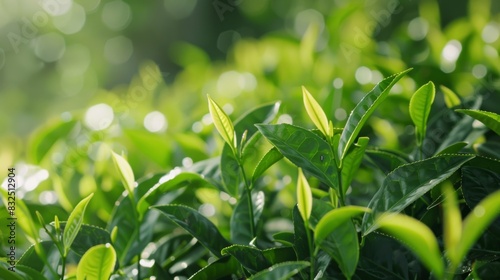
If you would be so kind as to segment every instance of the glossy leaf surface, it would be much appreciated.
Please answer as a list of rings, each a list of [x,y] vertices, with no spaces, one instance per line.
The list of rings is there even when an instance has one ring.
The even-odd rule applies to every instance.
[[[297,206],[303,220],[307,223],[311,214],[313,204],[311,189],[307,180],[303,173],[300,167],[298,172],[297,187]]]
[[[288,159],[297,166],[310,173],[315,176],[329,186],[338,191],[339,188],[337,180],[338,172],[335,164],[333,152],[327,142],[314,133],[302,128],[287,124],[281,124],[277,125],[257,125],[262,134]]]
[[[237,244],[241,244],[248,245],[254,237],[252,235],[250,231],[251,226],[249,218],[250,216],[246,191],[239,200],[237,204],[232,213],[230,221],[230,227],[231,241]],[[254,224],[257,224],[264,208],[265,200],[265,196],[263,191],[259,191],[257,192],[252,192],[252,196]]]
[[[230,246],[230,244],[220,233],[215,225],[209,220],[197,211],[189,207],[182,205],[156,205],[151,207],[158,210],[163,214],[167,216],[170,220],[187,231],[215,255],[221,258],[221,250],[226,247]]]
[[[274,147],[270,150],[269,150],[259,162],[256,167],[253,173],[252,178],[252,182],[254,182],[269,168],[274,164],[283,158],[283,156],[276,147]]]
[[[425,136],[427,128],[427,123],[431,108],[434,101],[435,95],[435,88],[433,82],[428,82],[428,83],[419,88],[413,95],[410,101],[409,109],[409,113],[412,120],[415,126],[416,130],[417,142],[421,144]]]
[[[222,279],[236,273],[239,269],[240,265],[236,259],[232,256],[223,256],[223,257],[205,266],[200,270],[190,277],[188,280],[203,280]]]
[[[379,213],[388,212],[393,212],[398,213],[440,183],[449,177],[465,163],[474,157],[470,155],[443,155],[401,166],[388,174],[383,183],[370,202],[368,208],[372,209],[373,213],[365,215],[363,219],[363,235],[366,235],[376,229],[376,225],[373,220]]]
[[[82,225],[85,212],[87,206],[93,196],[93,193],[78,203],[73,210],[70,215],[64,229],[63,236],[64,251],[66,256]]]
[[[409,247],[412,251],[433,274],[439,279],[443,278],[444,272],[444,265],[441,259],[441,255],[437,241],[432,231],[423,223],[411,217],[399,214],[388,214],[380,217],[376,222],[380,227],[381,230],[399,240],[405,245]]]
[[[444,98],[446,106],[451,109],[452,108],[460,105],[461,103],[461,101],[457,94],[455,93],[450,89],[442,85],[441,84],[440,88],[444,95]]]
[[[116,253],[113,247],[109,244],[105,244],[101,245],[98,245],[91,248],[85,253],[78,264],[77,271],[77,280],[93,279],[98,280],[107,280],[110,276],[114,269],[116,261]]]
[[[455,191],[452,184],[447,180],[442,183],[442,190],[444,195],[443,212],[443,228],[444,242],[445,248],[449,257],[450,257],[451,261],[458,264],[457,260],[451,259],[456,255],[455,251],[460,241],[462,233],[462,218],[459,207]]]
[[[215,127],[226,143],[231,147],[233,151],[236,147],[236,143],[234,138],[235,134],[233,123],[227,115],[223,110],[211,97],[207,95],[208,100],[209,110],[211,116]]]
[[[481,122],[496,133],[496,134],[500,135],[500,115],[496,114],[496,113],[478,110],[460,109],[458,109],[455,111],[466,114]]]
[[[113,152],[112,153],[112,158],[116,168],[118,171],[120,175],[123,184],[128,193],[129,196],[133,199],[134,195],[135,179],[134,174],[130,165],[123,157]]]
[[[363,159],[364,153],[369,141],[369,137],[359,137],[357,142],[352,149],[345,157],[342,164],[341,178],[342,180],[342,190],[343,194],[345,194],[351,183]]]
[[[318,129],[322,132],[325,137],[330,137],[329,122],[327,117],[322,108],[319,104],[314,98],[307,90],[305,87],[302,87],[303,99],[304,106],[309,117]]]
[[[314,237],[315,242],[319,244],[338,227],[345,223],[350,222],[352,218],[353,218],[362,214],[371,212],[369,208],[358,206],[354,206],[351,205],[335,209],[334,209],[325,214],[319,221],[315,228]]]
[[[267,259],[262,252],[262,251],[254,247],[247,246],[241,245],[233,245],[222,250],[222,256],[227,254],[231,255],[236,258],[241,265],[247,269],[252,273],[255,273],[264,269],[272,265]]]
[[[409,69],[386,78],[377,84],[355,107],[350,114],[339,141],[338,156],[341,160],[344,158],[363,126],[374,111],[385,99],[396,82],[400,80],[405,74],[412,69]]]
[[[269,268],[262,271],[247,279],[249,280],[287,280],[298,273],[303,269],[311,265],[309,262],[301,261],[297,261],[295,262],[285,262],[274,265]]]

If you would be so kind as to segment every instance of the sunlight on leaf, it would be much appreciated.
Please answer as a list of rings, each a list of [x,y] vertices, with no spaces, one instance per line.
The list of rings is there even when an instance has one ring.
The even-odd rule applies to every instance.
[[[311,214],[312,208],[312,196],[311,189],[307,180],[303,173],[300,167],[298,172],[297,195],[297,206],[303,220],[307,223]]]
[[[428,83],[419,88],[413,95],[410,101],[409,110],[410,116],[414,124],[416,129],[417,143],[421,144],[425,136],[427,128],[427,123],[431,108],[434,101],[435,95],[435,87],[432,82],[428,82]]]
[[[461,101],[459,97],[450,89],[442,85],[441,84],[440,88],[444,95],[444,98],[446,106],[451,109],[452,108],[460,105],[461,103]]]
[[[89,249],[83,256],[78,264],[77,270],[77,274],[76,279],[79,280],[91,279],[100,280],[107,280],[110,276],[114,269],[116,261],[116,253],[113,247],[109,243],[95,246]]]
[[[328,119],[325,113],[322,108],[319,104],[314,98],[307,90],[303,85],[302,89],[303,95],[303,102],[307,113],[312,121],[318,129],[322,132],[324,136],[328,138],[330,135],[330,128]]]
[[[64,228],[63,239],[65,256],[66,256],[83,223],[83,219],[85,212],[87,206],[94,194],[92,193],[77,204],[74,209],[71,213],[66,224],[66,227]]]
[[[386,214],[378,218],[376,222],[379,225],[381,230],[401,241],[404,245],[408,246],[411,250],[434,275],[439,279],[443,278],[444,272],[444,264],[441,257],[437,240],[432,231],[423,223],[411,217],[399,214]]]
[[[112,157],[114,164],[116,168],[119,172],[122,182],[124,186],[127,191],[129,196],[133,199],[134,194],[133,190],[135,185],[135,180],[133,171],[128,162],[123,157],[119,155],[114,152],[112,152]]]
[[[235,140],[235,132],[233,124],[230,119],[220,106],[209,96],[207,96],[209,103],[209,111],[215,126],[217,130],[227,144],[231,147],[234,152],[237,146]]]
[[[496,114],[496,113],[478,110],[466,109],[458,109],[454,111],[466,114],[481,122],[496,133],[496,134],[500,135],[500,115]]]

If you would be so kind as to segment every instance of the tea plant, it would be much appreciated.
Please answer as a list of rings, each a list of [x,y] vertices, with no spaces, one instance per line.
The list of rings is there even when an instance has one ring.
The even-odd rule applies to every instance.
[[[436,90],[432,81],[416,90],[407,106],[415,131],[414,145],[407,153],[376,147],[363,133],[363,128],[379,105],[388,97],[392,87],[411,70],[407,70],[382,79],[352,110],[343,128],[336,128],[311,93],[303,86],[302,94],[305,111],[316,128],[312,129],[286,123],[274,123],[281,107],[279,102],[255,108],[234,122],[212,98],[208,96],[208,108],[215,127],[223,141],[220,156],[199,161],[188,167],[177,167],[168,172],[146,176],[138,180],[124,156],[113,153],[112,158],[125,190],[116,203],[106,228],[83,224],[85,209],[91,202],[92,194],[78,203],[65,223],[56,216],[49,225],[36,213],[47,236],[41,237],[26,206],[19,202],[19,217],[33,244],[16,263],[16,273],[7,270],[6,264],[0,266],[1,275],[15,279],[331,279],[422,279],[487,278],[499,271],[498,216],[500,212],[500,155],[494,133],[500,134],[500,115],[479,110],[482,98],[462,102],[450,89],[443,89],[448,105],[432,117]],[[274,169],[273,176],[296,175],[296,206],[284,212],[277,198],[281,191],[273,187],[268,174]],[[371,170],[371,182],[360,182],[355,179],[366,168]],[[221,213],[216,213],[203,202],[220,203]],[[428,135],[439,131],[449,131],[438,141]]]

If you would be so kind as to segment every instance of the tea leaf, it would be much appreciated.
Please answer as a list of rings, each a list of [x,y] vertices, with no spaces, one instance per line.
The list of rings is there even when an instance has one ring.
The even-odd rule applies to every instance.
[[[107,280],[110,276],[114,269],[116,261],[116,253],[113,247],[109,244],[104,244],[95,246],[89,249],[83,256],[78,264],[77,270],[77,274],[76,279],[79,280],[91,279],[102,280]]]
[[[116,168],[119,172],[122,182],[124,186],[132,200],[133,200],[134,194],[135,180],[133,171],[128,162],[121,156],[113,152],[112,153],[112,157],[114,164]]]
[[[422,262],[436,277],[438,279],[442,279],[444,272],[444,266],[439,249],[437,241],[432,231],[423,223],[411,217],[399,214],[386,214],[388,215],[383,215],[375,221],[380,227],[381,230],[401,241],[404,245],[408,246],[411,250]]]
[[[283,156],[278,150],[275,146],[270,150],[269,150],[259,162],[256,167],[253,173],[252,178],[252,182],[254,182],[269,168],[277,162],[283,158]]]
[[[428,82],[428,83],[419,88],[414,94],[410,100],[409,111],[410,116],[415,126],[416,130],[417,143],[420,145],[425,137],[427,127],[427,123],[430,112],[435,96],[435,87],[432,82]]]
[[[442,190],[445,197],[443,205],[443,231],[445,248],[449,257],[451,262],[458,265],[459,260],[453,259],[456,255],[455,251],[460,241],[462,233],[462,218],[458,204],[457,198],[453,186],[450,181],[445,181],[442,185]]]
[[[459,97],[450,89],[442,85],[441,84],[440,88],[444,95],[444,98],[446,106],[451,109],[452,108],[460,105],[461,103],[461,101]]]
[[[249,213],[247,193],[245,192],[239,200],[237,204],[232,213],[230,221],[230,229],[231,241],[235,243],[240,244],[248,245],[254,237],[249,230],[251,227],[249,217],[250,217]],[[254,224],[257,224],[264,208],[265,199],[264,192],[260,191],[256,192],[252,192],[252,196]]]
[[[296,261],[294,262],[285,262],[274,265],[269,268],[262,271],[247,279],[249,280],[287,280],[298,273],[303,269],[311,265],[309,262],[301,261]]]
[[[241,245],[233,245],[222,250],[222,255],[227,255],[227,254],[231,255],[236,258],[241,265],[247,269],[252,273],[255,273],[264,269],[272,265],[267,259],[266,259],[261,250],[254,247],[247,246]]]
[[[314,133],[305,129],[288,124],[268,125],[259,124],[257,127],[266,138],[288,159],[298,167],[299,167],[315,176],[330,187],[335,189],[338,193],[339,189],[338,180],[338,172],[333,153],[328,143],[320,137]]]
[[[358,169],[363,159],[364,153],[369,141],[369,137],[359,137],[359,138],[353,149],[347,154],[343,161],[343,165],[341,173],[342,185],[342,190],[343,194],[345,194],[352,181],[352,180]]]
[[[457,153],[469,144],[466,142],[458,142],[456,143],[451,145],[447,147],[442,150],[438,150],[436,153],[436,155],[440,155],[447,154]]]
[[[54,122],[42,127],[34,132],[29,142],[27,154],[31,161],[37,164],[41,162],[50,151],[54,144],[63,139],[68,135],[75,126],[77,124],[76,120],[71,120],[66,122],[62,121],[58,121]]]
[[[496,114],[496,113],[478,110],[466,109],[458,109],[454,111],[466,114],[481,122],[496,133],[496,134],[500,135],[500,115]]]
[[[231,147],[234,152],[236,148],[235,135],[235,131],[232,123],[230,119],[227,115],[218,104],[207,95],[209,103],[209,111],[214,123],[214,125],[219,133],[227,144]]]
[[[232,256],[223,256],[223,257],[205,266],[194,274],[187,280],[205,280],[222,279],[227,276],[229,277],[240,269],[240,265],[236,259]]]
[[[221,250],[231,245],[220,233],[216,226],[204,216],[197,211],[189,207],[182,205],[155,205],[150,208],[158,210],[173,222],[187,231],[216,256],[221,258]]]
[[[87,206],[94,194],[92,193],[77,204],[71,213],[64,229],[63,236],[64,252],[64,256],[66,256],[83,223],[83,219],[85,212]]]
[[[340,139],[338,151],[338,157],[342,160],[347,153],[350,147],[358,135],[363,126],[374,111],[381,103],[386,98],[394,84],[402,78],[405,74],[412,69],[408,69],[404,71],[393,75],[386,78],[377,84],[355,107],[351,112],[343,131]]]
[[[350,280],[356,269],[359,257],[359,247],[358,243],[357,232],[352,222],[351,218],[371,210],[367,208],[358,206],[346,206],[344,207],[335,209],[330,211],[320,219],[315,229],[314,236],[314,241],[336,261],[346,278]]]
[[[324,136],[328,138],[330,136],[329,125],[328,119],[322,108],[319,104],[314,98],[307,90],[304,86],[302,86],[303,98],[303,102],[307,113],[312,121],[318,129],[322,132]]]
[[[440,183],[449,177],[465,163],[474,158],[474,156],[457,154],[458,155],[443,155],[401,166],[397,168],[386,177],[381,187],[373,197],[368,206],[374,212],[365,214],[362,225],[364,237],[375,229],[377,225],[374,222],[374,218],[378,213],[387,212],[393,212],[398,213]]]
[[[300,167],[298,172],[297,195],[297,206],[303,220],[307,223],[311,214],[312,208],[312,196],[311,189],[307,180],[303,173]]]

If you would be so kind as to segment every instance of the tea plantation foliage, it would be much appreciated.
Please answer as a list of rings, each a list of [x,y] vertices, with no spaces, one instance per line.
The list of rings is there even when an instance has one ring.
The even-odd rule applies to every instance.
[[[489,1],[469,1],[469,16],[455,19],[443,27],[439,18],[439,8],[435,0],[401,5],[397,9],[414,8],[419,12],[413,20],[403,21],[382,33],[383,24],[358,1],[315,12],[299,36],[280,32],[268,33],[258,39],[242,39],[234,44],[224,61],[212,61],[202,49],[187,43],[178,46],[175,60],[183,69],[168,80],[153,61],[145,61],[130,84],[107,90],[96,96],[85,110],[62,113],[36,130],[23,147],[9,147],[15,152],[17,178],[36,183],[31,191],[18,190],[15,212],[17,223],[15,272],[9,271],[8,236],[2,223],[0,274],[2,279],[382,279],[492,279],[500,274],[500,168],[499,17],[489,16]],[[397,12],[394,8],[379,5],[371,7],[376,15],[389,14],[388,22]],[[2,189],[3,209],[9,206],[7,190]],[[8,211],[0,211],[1,221],[9,219]]]

